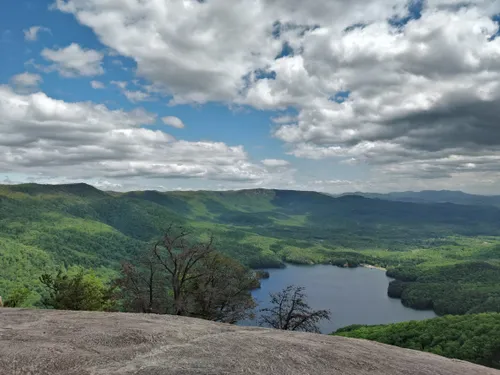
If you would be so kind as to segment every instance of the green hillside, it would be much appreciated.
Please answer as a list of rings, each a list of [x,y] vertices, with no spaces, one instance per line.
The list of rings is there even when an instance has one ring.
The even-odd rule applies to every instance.
[[[103,275],[111,276],[118,268],[120,263],[149,248],[151,242],[172,222],[189,226],[200,236],[210,231],[216,235],[218,249],[250,267],[280,267],[285,262],[309,264],[322,263],[355,266],[366,263],[389,268],[389,273],[401,281],[390,289],[393,297],[401,297],[404,303],[414,308],[433,308],[439,313],[463,314],[474,308],[479,311],[499,311],[500,285],[495,274],[500,268],[500,209],[494,207],[450,204],[422,204],[372,199],[351,195],[336,198],[321,193],[259,189],[221,192],[202,191],[178,192],[137,191],[124,193],[104,192],[86,184],[58,185],[23,184],[0,186],[0,295],[8,295],[16,286],[25,286],[34,291],[31,301],[36,300],[39,274],[63,266],[67,268],[76,265],[96,269]],[[474,269],[473,276],[466,278],[469,269]],[[464,304],[459,301],[465,296],[469,302]]]
[[[459,316],[448,316],[421,321],[413,321],[386,325],[364,326],[355,325],[336,330],[335,335],[372,340],[392,345],[439,354],[447,357],[460,359],[500,369],[500,314],[495,313],[481,314]]]

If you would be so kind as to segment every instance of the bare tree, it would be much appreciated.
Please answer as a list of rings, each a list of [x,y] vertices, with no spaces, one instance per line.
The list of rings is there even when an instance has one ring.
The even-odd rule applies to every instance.
[[[187,240],[191,234],[186,228],[170,225],[162,239],[155,244],[153,252],[159,263],[165,270],[169,279],[172,290],[174,303],[174,315],[184,315],[185,305],[186,305],[185,294],[186,285],[190,281],[200,277],[204,274],[194,266],[203,259],[206,258],[216,250],[213,246],[214,237],[210,236],[207,242],[195,243],[191,243]]]
[[[259,283],[252,271],[246,268],[236,261],[219,253],[215,253],[200,262],[199,270],[203,275],[188,285],[188,308],[190,316],[216,321],[228,323],[233,323],[253,316],[252,310],[256,305],[251,295],[251,290],[256,288]]]
[[[329,310],[312,310],[305,300],[304,287],[290,285],[278,293],[270,293],[272,307],[266,308],[260,310],[261,315],[259,321],[259,325],[284,330],[312,332],[320,333],[318,324],[322,319],[330,320],[331,314]]]
[[[120,287],[123,300],[127,311],[147,313],[165,313],[168,305],[165,300],[167,289],[164,275],[153,252],[150,251],[140,256],[134,263],[128,262],[122,263],[121,278],[117,279],[117,283]]]
[[[122,277],[116,281],[120,287],[124,302],[126,311],[163,313],[195,317],[222,322],[234,323],[250,316],[255,304],[250,291],[259,284],[253,272],[235,260],[223,255],[215,250],[213,235],[203,242],[192,238],[191,232],[182,227],[175,227],[171,225],[161,240],[155,243],[151,251],[137,261],[135,265],[128,263],[122,264]]]

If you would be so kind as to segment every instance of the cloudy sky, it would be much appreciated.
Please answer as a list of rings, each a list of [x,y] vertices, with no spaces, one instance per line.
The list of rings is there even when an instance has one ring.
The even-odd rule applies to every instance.
[[[372,0],[1,0],[0,11],[0,183],[34,182],[51,183],[84,181],[106,189],[230,189],[259,187],[307,189],[332,192],[449,189],[488,194],[500,193],[500,0],[430,0],[424,1]]]

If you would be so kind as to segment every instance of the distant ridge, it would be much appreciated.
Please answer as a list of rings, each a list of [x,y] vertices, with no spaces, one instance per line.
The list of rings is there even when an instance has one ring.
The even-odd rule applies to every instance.
[[[340,197],[348,195],[353,195],[362,196],[368,198],[374,198],[393,201],[417,203],[450,203],[466,205],[481,205],[500,206],[500,195],[481,195],[465,193],[461,191],[443,190],[425,190],[417,192],[413,191],[383,193],[378,193],[356,192],[331,195],[335,197]]]
[[[91,185],[85,183],[57,184],[22,183],[17,184],[0,185],[1,188],[32,195],[64,193],[79,196],[105,196],[109,194],[116,194],[145,199],[166,194],[181,194],[186,195],[204,193],[221,196],[241,195],[254,196],[275,196],[278,192],[283,196],[306,196],[319,198],[323,196],[350,199],[365,198],[414,203],[449,203],[467,205],[488,205],[500,207],[500,195],[487,195],[471,194],[456,190],[431,190],[376,193],[357,191],[338,194],[333,194],[309,190],[259,188],[224,190],[135,190],[123,192],[101,190]]]
[[[63,193],[79,196],[102,196],[107,195],[106,192],[102,191],[91,185],[85,183],[63,184],[51,185],[53,184],[48,184],[26,183],[27,184],[7,185],[0,185],[6,187],[12,191],[25,193],[31,195]]]

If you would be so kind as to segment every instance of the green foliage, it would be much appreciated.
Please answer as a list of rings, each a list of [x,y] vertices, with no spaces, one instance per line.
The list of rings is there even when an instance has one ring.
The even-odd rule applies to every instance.
[[[438,315],[453,314],[463,314],[475,312],[485,312],[489,311],[500,312],[500,266],[485,262],[474,261],[470,262],[462,262],[454,264],[428,268],[419,268],[414,266],[398,267],[388,270],[388,275],[397,279],[390,284],[388,292],[389,296],[401,299],[404,305],[418,309],[433,309]]]
[[[255,271],[255,277],[259,280],[265,279],[269,279],[270,277],[270,273],[268,271],[262,270],[259,270]]]
[[[29,289],[25,287],[18,287],[11,292],[5,301],[4,304],[5,307],[9,307],[14,308],[19,307],[23,307],[28,299],[30,294],[31,293]]]
[[[388,325],[366,326],[355,325],[339,329],[334,334],[340,336],[367,339],[411,349],[424,351],[477,363],[483,365],[500,369],[500,313],[489,313],[460,316],[447,316],[421,321],[413,321]]]
[[[222,253],[251,268],[283,267],[284,262],[304,264],[330,264],[353,267],[366,264],[389,268],[389,275],[406,282],[391,285],[391,295],[402,297],[405,304],[413,307],[432,308],[441,314],[460,314],[472,311],[498,311],[498,283],[488,270],[475,267],[475,261],[500,268],[500,219],[500,209],[486,206],[462,206],[450,204],[420,204],[369,199],[353,195],[336,198],[321,193],[256,189],[252,190],[221,192],[200,191],[163,193],[154,191],[119,193],[104,192],[85,184],[63,185],[24,184],[0,187],[0,295],[6,296],[16,287],[25,287],[32,291],[27,304],[35,305],[40,294],[39,275],[75,265],[101,270],[108,275],[119,270],[121,261],[133,259],[138,253],[150,248],[152,240],[157,239],[170,223],[187,224],[198,233],[212,232],[217,239],[216,248]],[[467,274],[470,266],[472,270],[468,279],[448,279],[449,275]],[[465,269],[452,268],[461,263]],[[462,305],[460,298],[467,298]]]
[[[0,294],[4,299],[16,290],[20,288],[26,288],[32,291],[27,301],[28,306],[35,304],[40,297],[39,293],[41,289],[38,279],[43,272],[50,272],[55,270],[55,264],[53,259],[49,253],[35,247],[24,245],[14,240],[4,238],[0,237]]]
[[[76,271],[65,273],[59,271],[55,276],[45,273],[40,277],[40,281],[46,289],[46,294],[43,296],[42,303],[45,307],[50,308],[64,310],[106,311],[112,310],[115,306],[114,293],[114,288],[104,285],[103,281],[92,272],[85,272],[82,268]]]

